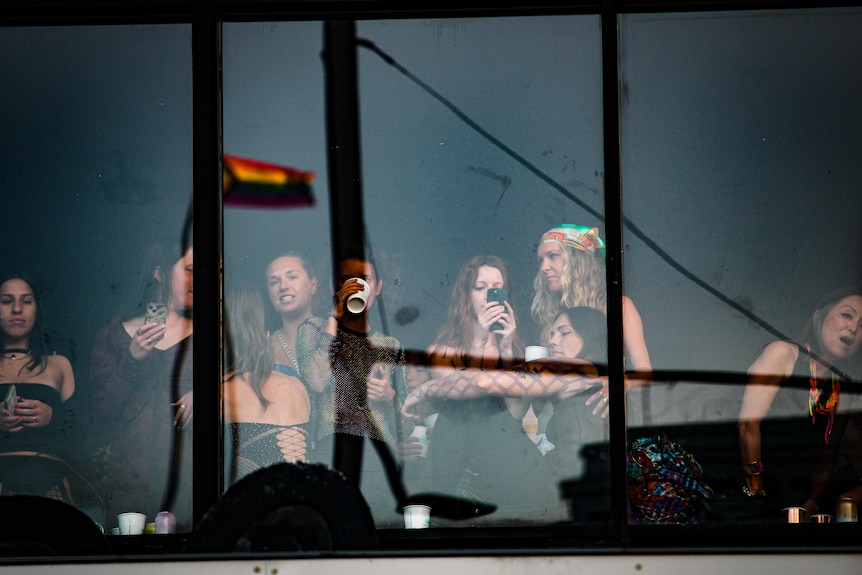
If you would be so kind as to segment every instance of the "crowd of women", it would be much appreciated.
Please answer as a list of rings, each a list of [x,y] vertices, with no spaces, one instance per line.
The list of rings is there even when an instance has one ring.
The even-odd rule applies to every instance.
[[[544,233],[537,245],[538,266],[530,315],[538,326],[547,357],[528,358],[505,261],[489,254],[472,257],[462,266],[451,293],[447,319],[425,351],[408,357],[397,339],[372,328],[369,314],[384,286],[372,254],[347,248],[336,259],[331,308],[315,314],[315,302],[325,289],[311,264],[291,252],[271,260],[265,272],[267,303],[258,283],[227,286],[224,376],[225,477],[228,485],[263,467],[282,461],[318,461],[350,469],[350,457],[366,443],[369,447],[356,476],[378,523],[394,520],[407,491],[434,491],[497,505],[497,517],[545,521],[566,519],[557,488],[561,481],[585,474],[583,447],[608,441],[607,302],[604,243],[595,227],[562,224]],[[76,379],[69,361],[47,346],[37,287],[24,275],[9,275],[0,284],[0,495],[34,493],[81,505],[86,498],[96,501],[108,523],[121,511],[174,511],[180,529],[191,528],[193,253],[192,244],[154,243],[144,255],[138,293],[112,323],[97,333],[83,387],[88,409],[75,408]],[[841,495],[862,500],[862,425],[853,422],[862,343],[862,289],[844,289],[830,294],[815,308],[800,342],[777,341],[766,346],[751,367],[739,417],[740,482],[744,495],[803,505],[811,514]],[[632,300],[622,298],[626,393],[650,386],[652,369],[641,317]],[[800,423],[793,431],[799,474],[769,470],[770,455],[778,458],[768,421],[775,409]],[[277,313],[279,326],[267,326],[267,306]],[[403,477],[391,473],[394,459],[402,466]]]

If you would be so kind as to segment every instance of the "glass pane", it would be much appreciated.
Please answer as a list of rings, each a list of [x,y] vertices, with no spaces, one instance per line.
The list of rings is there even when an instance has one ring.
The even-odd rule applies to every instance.
[[[430,378],[425,353],[458,308],[449,309],[450,292],[485,300],[487,287],[503,288],[513,314],[506,335],[484,334],[493,349],[505,347],[504,358],[486,365],[486,375],[510,377],[496,369],[523,361],[525,343],[548,345],[549,329],[531,318],[532,283],[538,269],[536,246],[543,233],[564,221],[602,230],[603,178],[600,30],[597,17],[362,22],[358,24],[363,180],[367,253],[343,253],[333,282],[327,192],[320,23],[230,24],[224,26],[225,154],[313,173],[314,206],[250,208],[225,204],[225,263],[229,329],[240,342],[227,357],[241,374],[242,344],[258,350],[267,328],[278,377],[262,367],[259,390],[277,379],[295,394],[296,413],[264,406],[249,379],[229,372],[225,387],[227,484],[251,469],[298,455],[278,449],[251,463],[241,442],[274,430],[290,435],[287,445],[298,446],[298,434],[306,433],[307,460],[333,464],[334,433],[365,443],[360,485],[377,527],[405,527],[400,508],[407,499],[428,503],[420,494],[441,491],[448,499],[434,499],[431,526],[554,522],[568,517],[568,505],[558,496],[560,479],[583,479],[590,465],[604,465],[600,457],[589,461],[577,455],[582,444],[607,440],[606,421],[596,417],[592,426],[561,430],[574,470],[555,471],[541,449],[550,450],[550,439],[536,444],[539,408],[550,404],[545,397],[487,397],[459,403],[418,425],[400,414],[408,389]],[[456,279],[466,262],[477,255],[495,256],[476,268],[507,277],[460,285]],[[370,296],[365,312],[345,312],[346,296],[360,289],[353,276],[368,279]],[[386,478],[385,460],[401,465],[404,493],[396,495]],[[581,521],[607,521],[608,494],[601,494]],[[448,460],[460,437],[465,437],[474,459],[451,465]],[[477,500],[499,508],[477,519],[473,511],[453,519],[452,509],[482,509]],[[263,305],[268,316],[245,338],[251,312]],[[404,71],[387,64],[365,41],[392,57]],[[493,307],[482,319],[495,319],[505,307]],[[479,321],[475,310],[463,309],[473,326]],[[584,395],[572,409],[586,411]]]
[[[359,49],[366,234],[384,284],[371,315],[371,328],[395,337],[410,356],[407,387],[435,377],[421,392],[427,399],[412,408],[417,418],[401,420],[404,477],[409,495],[433,492],[497,507],[492,513],[468,518],[453,516],[441,502],[431,503],[431,526],[543,524],[569,519],[568,503],[560,498],[559,482],[570,479],[578,500],[576,522],[608,521],[609,495],[582,484],[592,466],[604,467],[605,459],[579,453],[583,444],[607,441],[607,421],[589,414],[585,394],[564,402],[548,401],[546,386],[553,378],[502,369],[522,363],[525,344],[546,345],[562,291],[539,279],[550,317],[532,318],[533,282],[539,270],[536,247],[544,233],[562,223],[577,224],[603,232],[603,170],[600,26],[596,16],[361,22],[357,34],[375,47]],[[400,525],[393,500],[371,505],[379,525]],[[584,257],[595,264],[601,287],[593,286],[590,303],[604,311],[604,267],[595,253]],[[597,312],[601,331],[596,348],[606,357],[605,316]],[[500,331],[489,333],[492,324],[505,312]],[[562,250],[564,245],[551,241],[538,248]],[[422,364],[424,353],[430,352],[431,374]],[[475,387],[483,382],[495,388],[490,394]],[[448,402],[429,401],[434,395],[447,396]],[[530,383],[535,397],[528,396],[523,384]],[[485,304],[495,298],[510,305]]]
[[[180,532],[191,528],[192,251],[189,206],[191,197],[191,73],[190,26],[168,25],[0,29],[0,68],[4,81],[0,119],[2,167],[0,186],[6,216],[0,233],[6,246],[0,290],[3,353],[0,362],[0,379],[7,410],[17,395],[15,414],[3,418],[1,495],[26,494],[45,496],[73,504],[111,533],[121,512],[143,512],[151,524],[161,510],[173,511]],[[156,317],[144,323],[152,301]]]
[[[844,427],[843,415],[856,409],[855,389],[840,378],[859,378],[859,293],[862,245],[858,215],[862,206],[860,152],[862,148],[862,82],[855,72],[862,52],[859,9],[769,13],[627,15],[621,19],[622,85],[622,165],[625,218],[625,290],[639,302],[654,367],[683,372],[655,382],[648,392],[647,428],[629,430],[631,441],[660,431],[692,453],[704,470],[701,481],[715,492],[708,508],[699,504],[708,494],[681,489],[683,516],[673,518],[669,501],[637,496],[638,518],[647,522],[782,522],[784,507],[807,505],[812,514],[814,496],[822,513],[834,513],[837,496],[858,485],[857,458],[848,453],[859,425]],[[837,479],[824,490],[812,483],[811,471],[824,455],[824,478]],[[856,305],[845,324],[831,323],[837,301]],[[631,493],[650,481],[667,481],[644,471]],[[841,286],[849,286],[856,297],[825,296]],[[810,404],[812,380],[821,399]],[[809,363],[808,346],[820,360]],[[833,450],[842,449],[836,468]],[[744,496],[743,485],[749,492],[767,497]]]
[[[311,316],[326,316],[329,303],[330,233],[325,130],[324,72],[322,58],[322,24],[318,22],[292,22],[288,23],[228,23],[223,26],[224,146],[227,190],[224,212],[225,295],[227,300],[225,405],[225,489],[253,471],[280,461],[305,460],[314,439],[311,421],[313,392],[305,389],[298,376],[295,339],[298,325]],[[279,182],[278,177],[294,170],[305,175]],[[268,357],[266,365],[253,364],[258,355]]]

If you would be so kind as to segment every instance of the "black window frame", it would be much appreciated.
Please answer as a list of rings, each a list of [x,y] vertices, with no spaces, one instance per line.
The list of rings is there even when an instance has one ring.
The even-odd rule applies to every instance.
[[[196,327],[195,346],[200,350],[221,350],[222,341],[222,266],[223,226],[221,196],[221,26],[222,22],[301,20],[321,20],[337,43],[348,42],[352,22],[365,19],[580,14],[600,14],[602,25],[603,118],[605,185],[605,234],[607,245],[609,357],[622,358],[623,222],[620,165],[619,67],[619,15],[639,13],[812,9],[862,6],[861,2],[699,0],[568,2],[550,1],[541,5],[512,1],[489,6],[482,2],[469,2],[454,10],[429,1],[410,3],[366,0],[300,1],[133,1],[11,1],[0,8],[0,27],[186,23],[192,28],[193,129],[193,222],[197,238],[195,279]],[[574,526],[458,530],[454,533],[381,532],[381,547],[392,552],[446,550],[558,550],[635,547],[663,552],[702,549],[790,549],[805,546],[820,552],[860,550],[855,531],[830,532],[829,540],[811,541],[811,532],[794,526],[772,526],[767,534],[757,526],[742,529],[701,526],[630,526],[626,522],[625,483],[626,420],[623,405],[623,362],[618,360],[608,366],[611,383],[611,430],[612,524],[606,529],[590,528],[588,533]],[[221,353],[195,353],[196,435],[212,440],[196,441],[194,455],[194,516],[196,524],[220,496],[222,487],[221,397],[211,391],[221,376]],[[360,224],[345,228],[335,224],[351,220],[339,216],[340,210],[353,214],[362,194],[348,174],[359,168],[356,158],[347,157],[360,151],[359,132],[347,124],[356,120],[343,111],[357,101],[342,90],[339,101],[329,100],[328,137],[338,137],[341,145],[333,146],[343,157],[329,156],[334,246],[343,241],[361,242]],[[350,65],[349,46],[338,66]]]

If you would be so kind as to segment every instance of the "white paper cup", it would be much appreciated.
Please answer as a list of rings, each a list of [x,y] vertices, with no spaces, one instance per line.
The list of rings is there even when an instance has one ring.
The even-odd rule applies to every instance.
[[[118,514],[118,519],[119,533],[122,535],[136,535],[143,534],[146,523],[146,515],[142,513],[132,512]]]
[[[550,352],[547,347],[541,346],[532,345],[525,348],[525,362],[533,361],[538,359],[545,358],[550,356]]]
[[[346,307],[348,311],[354,314],[360,314],[365,310],[368,298],[370,295],[370,287],[367,281],[361,278],[352,278],[359,282],[364,287],[363,291],[357,293],[350,296],[349,297],[346,303]]]
[[[430,507],[425,505],[409,505],[404,507],[403,512],[404,510],[405,529],[416,529],[429,528],[430,524]]]
[[[418,457],[427,457],[428,445],[427,430],[426,426],[422,425],[416,425],[413,430],[410,436],[415,438],[419,440],[421,444],[422,450]]]

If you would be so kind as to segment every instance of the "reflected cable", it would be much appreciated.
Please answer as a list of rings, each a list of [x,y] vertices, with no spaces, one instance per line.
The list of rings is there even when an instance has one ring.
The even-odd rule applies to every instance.
[[[357,38],[357,45],[365,48],[376,54],[385,62],[393,67],[441,103],[466,124],[533,174],[598,220],[604,223],[604,216],[573,194],[566,188],[479,125],[457,106],[400,64],[391,56],[383,51],[368,39]],[[637,225],[624,215],[622,217],[624,226],[658,256],[679,273],[780,340],[794,341],[769,323],[707,283],[686,268],[644,233]],[[825,359],[797,344],[801,352],[808,355],[828,368],[840,378],[849,381],[853,381],[849,375],[838,369]]]

